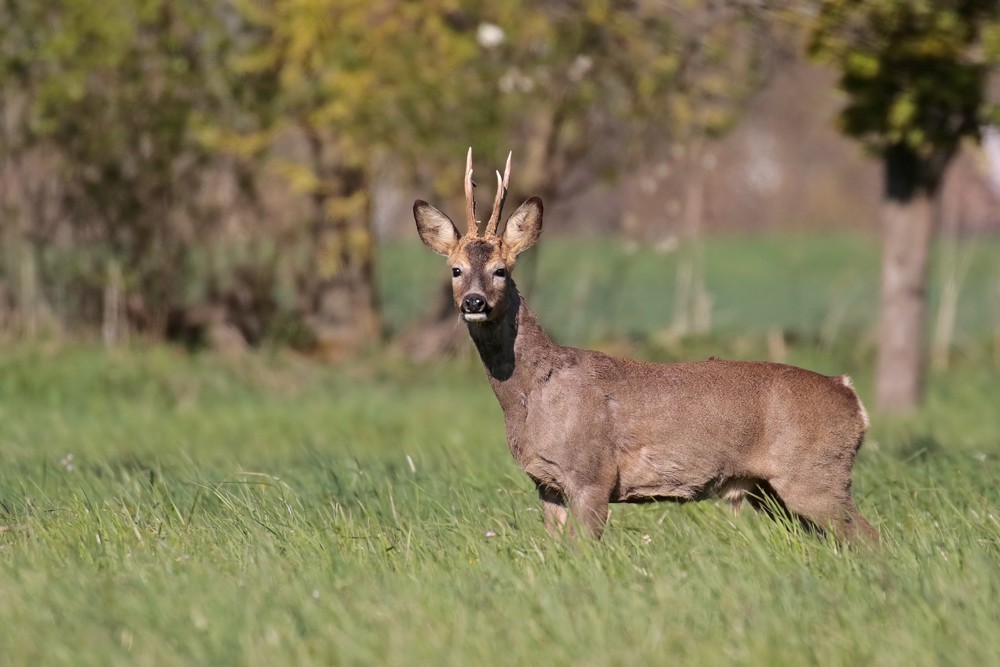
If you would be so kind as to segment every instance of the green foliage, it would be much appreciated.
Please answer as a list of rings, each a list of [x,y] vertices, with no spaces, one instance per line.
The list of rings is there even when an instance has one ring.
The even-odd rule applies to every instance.
[[[171,195],[170,181],[180,176],[181,185],[188,185],[173,163],[190,146],[188,130],[192,113],[210,103],[194,26],[208,31],[210,15],[194,12],[199,3],[188,6],[160,1],[105,3],[77,0],[62,4],[62,12],[47,10],[35,25],[38,54],[23,72],[23,83],[38,90],[30,100],[33,112],[29,121],[39,141],[51,141],[67,161],[67,168],[80,172],[78,184],[68,173],[63,176],[80,192],[81,204],[94,209],[96,218],[106,218],[123,225],[133,224],[158,197]]]
[[[447,108],[433,102],[447,101],[445,81],[449,79],[449,67],[473,56],[475,44],[458,42],[449,36],[455,29],[442,20],[449,3],[380,3],[315,0],[293,3],[261,3],[239,0],[232,3],[245,23],[245,34],[230,62],[239,74],[266,86],[254,102],[270,121],[263,128],[271,132],[289,124],[337,132],[345,146],[340,149],[356,153],[354,160],[365,158],[367,152],[403,140],[405,145],[426,137],[428,112],[461,110],[460,104]],[[421,108],[430,109],[423,117],[406,113]],[[453,88],[461,90],[462,80],[452,80]],[[430,122],[439,122],[440,114],[429,118]],[[407,140],[415,129],[418,135]]]
[[[880,155],[902,146],[940,172],[965,137],[978,138],[981,125],[998,120],[997,108],[985,98],[985,84],[991,67],[1000,61],[995,44],[1000,16],[1000,5],[990,0],[959,0],[944,2],[925,0],[823,0],[811,31],[810,54],[835,66],[840,73],[840,85],[849,98],[840,118],[842,130]]]
[[[655,128],[660,134],[682,133],[693,124],[710,134],[723,131],[736,120],[738,103],[754,88],[754,49],[743,13],[715,14],[692,5],[671,13],[653,5],[589,0],[568,6],[558,2],[346,2],[327,0],[271,4],[242,0],[233,3],[247,24],[249,37],[241,43],[232,65],[252,81],[268,82],[256,104],[270,120],[259,131],[273,133],[275,123],[308,126],[313,132],[334,131],[339,159],[363,163],[384,152],[419,165],[450,165],[469,143],[490,155],[513,143],[540,144],[538,164],[521,165],[522,178],[530,185],[546,178],[538,172],[547,167],[561,173],[567,160],[599,155],[609,173],[628,156],[615,142],[594,142],[595,131],[628,138]],[[303,177],[296,180],[309,190],[321,184]],[[249,138],[244,145],[252,152],[263,144]]]
[[[498,107],[501,140],[524,146],[519,187],[551,197],[560,193],[570,169],[610,179],[648,152],[695,137],[718,136],[732,127],[740,116],[742,105],[760,83],[756,67],[762,46],[752,16],[728,7],[690,3],[671,4],[594,1],[577,2],[576,12],[559,2],[483,4],[478,25],[498,27],[506,38],[481,52],[481,75],[494,83],[491,98]]]
[[[101,295],[107,285],[109,266],[121,266],[130,317],[134,324],[161,334],[163,313],[178,305],[183,283],[177,269],[190,247],[205,240],[204,228],[216,214],[198,195],[213,160],[197,139],[195,129],[201,119],[215,113],[219,104],[216,62],[222,39],[220,17],[202,3],[159,0],[96,2],[92,0],[73,0],[57,4],[8,2],[0,9],[0,41],[7,46],[0,57],[0,72],[6,88],[3,109],[19,126],[7,135],[7,155],[34,149],[50,170],[45,176],[59,185],[44,206],[69,213],[58,223],[39,211],[27,212],[27,234],[39,246],[72,245],[77,266],[62,288],[74,292],[80,311],[73,314],[86,321],[99,317]],[[46,267],[50,279],[61,267]]]

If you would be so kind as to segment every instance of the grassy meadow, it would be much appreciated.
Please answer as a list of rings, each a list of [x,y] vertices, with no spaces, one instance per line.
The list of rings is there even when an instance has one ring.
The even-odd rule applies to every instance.
[[[926,410],[911,420],[890,420],[877,415],[854,472],[859,509],[882,531],[884,545],[877,551],[855,550],[747,512],[735,516],[721,503],[615,506],[602,543],[570,546],[545,535],[533,487],[506,452],[501,411],[471,354],[414,366],[397,355],[380,355],[325,367],[289,352],[267,349],[237,361],[142,343],[108,353],[93,345],[43,342],[9,344],[0,350],[0,665],[513,665],[768,664],[1000,665],[1000,367],[993,337],[1000,324],[1000,242],[980,241],[961,247],[969,263],[959,302],[956,350],[951,368],[933,373]],[[675,259],[646,248],[630,253],[613,241],[543,239],[527,292],[529,300],[557,339],[574,344],[599,344],[662,360],[704,356],[767,357],[766,334],[778,327],[788,340],[787,361],[830,373],[849,372],[869,404],[878,249],[863,237],[715,239],[706,246],[707,280],[715,301],[713,334],[701,340],[664,344],[659,335],[669,321]],[[381,279],[389,328],[400,329],[424,307],[444,269],[441,259],[410,243],[384,249]]]

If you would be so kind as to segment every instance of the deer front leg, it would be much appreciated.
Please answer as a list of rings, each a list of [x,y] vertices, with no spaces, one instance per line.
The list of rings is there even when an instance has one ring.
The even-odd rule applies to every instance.
[[[545,529],[553,536],[560,536],[564,531],[568,516],[565,502],[562,495],[558,492],[545,485],[538,484],[537,488],[542,507]]]
[[[584,487],[569,494],[569,509],[572,517],[571,530],[575,535],[578,529],[582,529],[585,534],[596,540],[600,539],[608,517],[609,497],[607,490],[597,487]]]

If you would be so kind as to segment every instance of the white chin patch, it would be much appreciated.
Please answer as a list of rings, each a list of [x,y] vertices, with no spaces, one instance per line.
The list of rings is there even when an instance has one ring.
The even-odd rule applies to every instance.
[[[486,321],[488,315],[484,313],[464,313],[463,316],[466,322],[481,322]]]

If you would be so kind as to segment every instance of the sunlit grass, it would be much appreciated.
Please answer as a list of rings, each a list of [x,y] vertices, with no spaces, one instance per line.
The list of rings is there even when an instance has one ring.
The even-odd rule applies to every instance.
[[[0,475],[0,641],[11,664],[526,664],[634,664],[669,661],[685,664],[995,664],[1000,657],[997,597],[1000,592],[1000,495],[995,484],[1000,468],[1000,383],[982,369],[965,368],[935,379],[927,414],[914,422],[877,422],[856,469],[856,492],[862,511],[880,525],[886,543],[878,552],[857,551],[749,513],[734,516],[723,504],[615,506],[604,542],[573,547],[552,540],[543,531],[533,489],[506,453],[500,412],[476,364],[459,360],[421,369],[373,364],[321,369],[284,355],[260,356],[235,364],[154,347],[114,354],[70,348],[47,353],[22,351],[0,357],[0,443],[5,459]]]

